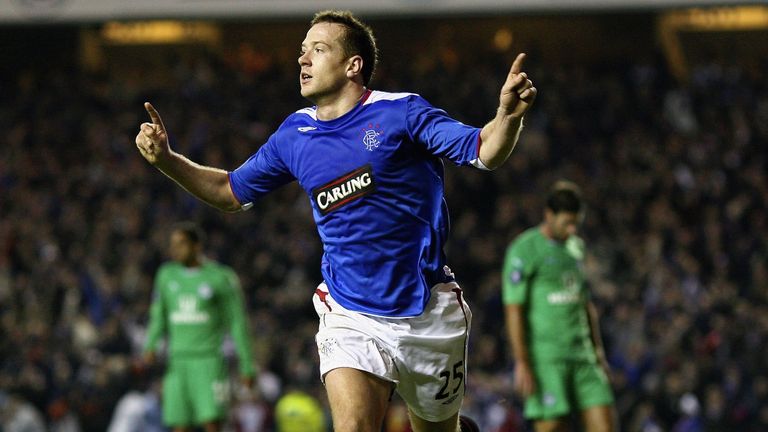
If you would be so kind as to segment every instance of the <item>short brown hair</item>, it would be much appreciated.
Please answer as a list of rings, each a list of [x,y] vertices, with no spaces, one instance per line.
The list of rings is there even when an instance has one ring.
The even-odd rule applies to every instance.
[[[374,74],[378,59],[378,51],[372,29],[354,16],[351,11],[333,10],[325,10],[315,14],[311,22],[312,26],[319,23],[334,23],[342,25],[346,28],[346,32],[342,38],[341,43],[346,55],[349,56],[360,55],[363,60],[363,67],[362,71],[363,79],[363,84],[367,86]]]
[[[191,221],[181,221],[173,225],[172,232],[177,231],[181,233],[192,243],[196,245],[202,245],[205,241],[205,234],[201,227],[197,224]]]
[[[584,209],[584,205],[581,190],[575,183],[568,180],[558,180],[551,188],[546,200],[546,206],[554,213],[566,212],[575,213],[579,213]]]

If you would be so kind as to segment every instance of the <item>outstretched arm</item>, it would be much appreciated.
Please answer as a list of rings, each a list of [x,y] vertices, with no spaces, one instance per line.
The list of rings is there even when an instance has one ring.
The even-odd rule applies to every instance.
[[[234,212],[240,210],[241,206],[231,190],[227,171],[220,169],[200,165],[173,151],[170,147],[165,127],[158,113],[150,103],[146,102],[144,105],[151,119],[151,123],[142,123],[135,141],[138,148],[143,157],[159,170],[193,195],[210,205],[224,211]]]
[[[490,169],[495,169],[505,162],[514,148],[522,128],[523,117],[535,100],[537,91],[525,72],[522,72],[522,65],[526,57],[525,53],[520,53],[513,63],[500,93],[499,105],[495,118],[485,125],[481,132],[482,144],[480,148],[479,157],[483,164]]]

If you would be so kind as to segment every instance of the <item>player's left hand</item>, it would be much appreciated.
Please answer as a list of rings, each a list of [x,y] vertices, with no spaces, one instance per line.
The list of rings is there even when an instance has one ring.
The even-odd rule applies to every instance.
[[[520,53],[514,61],[508,74],[505,82],[501,89],[499,110],[503,114],[518,118],[522,118],[534,102],[537,94],[537,90],[533,85],[532,81],[528,77],[527,73],[522,71],[523,63],[526,57],[526,53]]]

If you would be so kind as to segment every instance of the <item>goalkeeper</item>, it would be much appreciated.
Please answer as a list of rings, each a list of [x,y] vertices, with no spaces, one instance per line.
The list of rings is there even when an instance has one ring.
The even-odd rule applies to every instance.
[[[226,333],[231,334],[236,347],[243,384],[252,389],[255,374],[246,318],[238,278],[230,267],[205,258],[202,251],[203,233],[196,225],[185,222],[178,225],[171,231],[169,252],[173,260],[162,265],[156,275],[144,360],[154,363],[161,336],[168,335],[168,364],[163,382],[162,401],[163,423],[175,432],[191,431],[195,426],[202,426],[206,432],[219,432],[226,414],[229,395],[228,369],[221,347]]]

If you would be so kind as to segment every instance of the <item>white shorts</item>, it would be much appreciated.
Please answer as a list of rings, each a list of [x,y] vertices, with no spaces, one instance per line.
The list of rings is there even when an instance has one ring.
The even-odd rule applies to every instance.
[[[367,315],[345,309],[332,298],[325,283],[320,284],[313,298],[313,303],[320,320],[319,329],[316,338],[320,361],[320,372],[323,379],[328,372],[337,368],[346,367],[365,371],[394,383],[398,394],[418,417],[433,422],[442,421],[457,413],[461,407],[466,383],[467,344],[472,314],[456,282],[438,284],[433,287],[430,300],[421,316],[409,318],[392,318]]]

